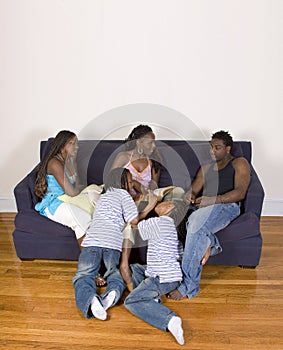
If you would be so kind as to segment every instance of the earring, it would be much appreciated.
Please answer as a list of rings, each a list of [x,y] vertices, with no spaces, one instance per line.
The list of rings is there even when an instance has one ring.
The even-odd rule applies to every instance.
[[[137,150],[139,155],[141,156],[143,154],[143,150],[141,148],[140,150],[138,146],[138,150]]]

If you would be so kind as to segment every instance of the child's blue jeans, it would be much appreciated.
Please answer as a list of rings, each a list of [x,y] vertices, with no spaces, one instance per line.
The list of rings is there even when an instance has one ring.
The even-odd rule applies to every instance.
[[[134,287],[137,286],[127,297],[124,302],[125,307],[134,315],[155,327],[164,331],[166,331],[169,322],[172,317],[177,314],[162,304],[161,296],[166,294],[175,289],[179,286],[179,282],[161,283],[160,282],[158,277],[145,277],[144,275],[145,267],[138,264],[131,265],[133,273],[133,283]],[[142,279],[144,278],[138,285],[138,280]]]
[[[84,247],[82,250],[79,258],[77,270],[73,279],[73,284],[75,291],[76,304],[86,318],[94,318],[90,309],[91,302],[94,296],[101,300],[102,300],[107,296],[109,292],[113,290],[117,293],[113,305],[118,302],[124,291],[126,286],[120,273],[119,270],[120,251],[112,249],[99,247]],[[104,293],[100,295],[97,294],[96,288],[95,279],[101,266],[103,260],[106,270],[105,277],[107,281],[107,287]]]

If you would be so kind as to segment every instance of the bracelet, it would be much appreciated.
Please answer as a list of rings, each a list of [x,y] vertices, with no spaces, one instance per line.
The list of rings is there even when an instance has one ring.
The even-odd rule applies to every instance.
[[[222,195],[218,196],[220,197],[220,200],[221,204],[225,204],[224,200],[223,199]]]

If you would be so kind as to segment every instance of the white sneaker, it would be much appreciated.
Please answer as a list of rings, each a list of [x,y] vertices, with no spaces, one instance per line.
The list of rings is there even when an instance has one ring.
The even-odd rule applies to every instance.
[[[94,317],[99,319],[102,320],[106,320],[107,316],[107,314],[105,310],[96,296],[94,296],[91,303],[91,310],[93,314]]]

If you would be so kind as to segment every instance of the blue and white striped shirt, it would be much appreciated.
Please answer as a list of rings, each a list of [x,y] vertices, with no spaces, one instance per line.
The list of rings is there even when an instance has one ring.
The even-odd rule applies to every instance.
[[[145,274],[149,277],[155,277],[159,275],[160,283],[164,283],[178,281],[182,281],[182,272],[179,260],[181,259],[182,250],[182,246],[178,239],[177,231],[173,219],[167,216],[161,216],[159,217],[155,217],[140,221],[138,225],[139,232],[143,240],[148,240],[147,263]]]
[[[138,216],[138,211],[135,202],[126,190],[122,189],[111,188],[106,191],[106,193],[102,194],[96,206],[91,224],[82,243],[83,248],[84,247],[94,246],[115,249],[121,251],[123,239],[122,231],[126,223],[131,221]]]

